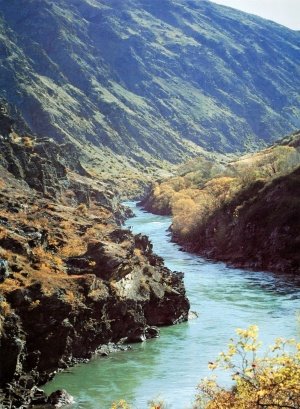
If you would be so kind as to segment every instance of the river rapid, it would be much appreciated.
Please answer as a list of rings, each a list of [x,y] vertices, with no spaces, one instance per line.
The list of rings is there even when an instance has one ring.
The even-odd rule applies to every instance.
[[[136,207],[134,202],[125,203],[132,208],[137,217],[127,220],[125,227],[130,227],[133,232],[148,235],[152,242],[155,252],[164,258],[166,266],[173,270],[184,272],[186,289],[191,305],[191,310],[198,313],[198,318],[182,324],[171,327],[162,328],[160,338],[133,345],[131,350],[126,352],[118,352],[104,358],[94,358],[87,364],[81,364],[59,374],[45,386],[45,391],[49,393],[57,389],[65,388],[75,399],[74,409],[109,409],[113,400],[126,399],[135,409],[146,409],[148,400],[161,397],[172,409],[183,409],[190,408],[196,393],[196,387],[202,377],[211,375],[207,365],[208,361],[213,361],[220,352],[226,349],[226,344],[236,328],[245,328],[251,324],[257,324],[260,329],[260,337],[266,347],[278,336],[289,337],[298,337],[300,331],[296,316],[300,311],[300,283],[291,277],[286,277],[264,272],[252,272],[245,270],[229,268],[225,264],[208,261],[192,254],[182,252],[179,246],[170,242],[170,236],[167,230],[171,222],[170,217],[153,215]],[[219,379],[222,384],[230,385],[230,374],[219,373]]]

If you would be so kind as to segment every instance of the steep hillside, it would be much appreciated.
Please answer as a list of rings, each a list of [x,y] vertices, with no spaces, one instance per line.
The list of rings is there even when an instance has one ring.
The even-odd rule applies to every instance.
[[[65,138],[85,150],[89,143],[93,152],[117,153],[121,159],[125,155],[138,162],[151,164],[154,160],[166,159],[173,162],[200,152],[197,146],[220,151],[233,151],[256,145],[261,141],[269,141],[299,127],[300,85],[299,58],[300,34],[271,22],[205,1],[165,0],[56,0],[0,0],[0,57],[0,94],[19,108],[23,117],[33,131],[61,141]]]
[[[0,103],[0,408],[23,408],[30,403],[46,403],[48,397],[35,386],[45,383],[59,369],[90,358],[97,349],[110,342],[135,342],[158,336],[159,330],[156,326],[175,324],[187,319],[189,303],[185,295],[182,273],[173,273],[164,266],[163,260],[152,252],[152,246],[147,237],[140,235],[135,236],[128,230],[120,229],[120,222],[128,215],[128,211],[118,202],[118,192],[108,182],[104,183],[86,172],[71,144],[59,144],[50,139],[34,137],[27,132],[22,123],[7,115]]]
[[[171,228],[173,239],[183,245],[183,247],[209,258],[226,261],[237,266],[288,273],[300,274],[299,244],[300,214],[300,172],[300,132],[296,132],[275,145],[252,155],[248,154],[236,160],[227,162],[203,160],[194,160],[180,167],[180,175],[155,184],[150,194],[141,202],[146,209],[159,214],[172,214],[173,220]]]

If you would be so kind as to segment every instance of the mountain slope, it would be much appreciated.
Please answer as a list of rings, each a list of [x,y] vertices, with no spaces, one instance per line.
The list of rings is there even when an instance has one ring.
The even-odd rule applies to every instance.
[[[11,104],[16,105],[33,131],[61,140],[66,137],[76,143],[85,144],[87,140],[94,145],[107,148],[120,155],[126,154],[137,160],[165,159],[175,162],[198,151],[194,143],[207,149],[226,151],[239,150],[250,144],[256,145],[259,140],[268,141],[299,127],[300,108],[300,86],[299,57],[300,34],[271,22],[205,1],[163,0],[108,0],[34,0],[0,0],[1,19],[0,76],[0,92]]]

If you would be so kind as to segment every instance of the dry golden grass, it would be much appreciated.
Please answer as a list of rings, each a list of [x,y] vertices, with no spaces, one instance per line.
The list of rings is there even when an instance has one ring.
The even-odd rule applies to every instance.
[[[82,203],[76,208],[76,213],[79,215],[87,215],[87,213],[88,209],[86,204]]]
[[[73,305],[82,301],[78,288],[82,285],[82,280],[88,280],[88,276],[67,276],[66,257],[82,255],[86,252],[88,243],[94,240],[98,241],[109,234],[116,227],[106,222],[112,217],[111,212],[93,203],[89,209],[84,205],[75,207],[60,201],[52,202],[44,198],[36,200],[34,204],[31,199],[14,190],[3,194],[6,199],[2,201],[3,205],[0,209],[0,216],[9,220],[9,228],[0,226],[0,239],[12,235],[26,245],[31,236],[26,231],[25,227],[33,227],[41,233],[45,231],[42,244],[35,247],[27,246],[28,252],[23,255],[17,254],[10,250],[0,248],[0,256],[8,261],[9,266],[14,266],[11,276],[0,284],[0,292],[4,296],[18,288],[28,287],[36,283],[41,283],[41,296],[50,297],[54,294],[59,294],[67,302]],[[27,204],[26,211],[21,211],[17,213],[9,211],[7,205],[11,199],[12,204],[17,201]],[[38,301],[29,306],[32,310],[38,307]],[[95,260],[89,263],[92,268],[95,264]]]
[[[10,304],[6,301],[1,301],[0,304],[0,314],[5,317],[6,316],[11,313],[11,308]]]
[[[141,249],[137,248],[135,248],[134,251],[134,255],[140,258],[144,256],[143,255]]]
[[[8,234],[8,230],[5,228],[1,226],[0,229],[0,240],[4,239],[6,238]]]
[[[87,246],[83,239],[80,237],[75,235],[73,236],[68,238],[68,243],[61,248],[60,252],[60,256],[63,257],[72,257],[81,255],[86,252],[87,248]]]
[[[0,284],[0,286],[1,292],[5,293],[10,292],[18,288],[19,288],[20,284],[21,283],[17,280],[12,278],[6,278],[4,282]]]
[[[0,179],[0,189],[6,188],[5,187],[6,185],[4,181],[2,180],[4,179]]]
[[[61,222],[60,225],[61,228],[68,231],[72,229],[73,227],[73,226],[72,222],[68,220],[65,220]]]
[[[76,297],[73,291],[69,290],[68,289],[64,295],[64,299],[68,302],[72,304],[75,302],[76,298]]]

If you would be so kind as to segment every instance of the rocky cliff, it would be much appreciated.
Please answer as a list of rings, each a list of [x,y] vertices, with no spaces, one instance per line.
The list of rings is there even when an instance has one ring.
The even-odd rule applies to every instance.
[[[300,257],[299,250],[300,238],[299,234],[300,228],[300,168],[290,174],[275,179],[270,183],[259,181],[252,184],[246,189],[240,192],[230,201],[222,206],[202,223],[197,225],[197,231],[193,236],[192,240],[187,243],[182,242],[188,248],[206,257],[226,262],[237,267],[244,267],[256,270],[264,270],[294,275],[300,275]]]
[[[175,324],[187,319],[189,304],[185,294],[182,274],[172,272],[163,266],[163,261],[152,252],[152,245],[145,236],[134,236],[130,231],[120,229],[119,224],[129,214],[118,202],[117,192],[85,172],[74,152],[65,144],[61,145],[51,140],[43,140],[21,132],[22,125],[18,126],[2,109],[0,116],[0,308],[0,405],[5,408],[17,408],[30,403],[43,403],[47,399],[36,386],[44,383],[58,370],[80,360],[90,358],[97,348],[109,342],[136,342],[159,335],[158,326]]]
[[[299,58],[300,34],[272,22],[206,1],[184,0],[109,0],[83,1],[73,0],[0,0],[0,94],[19,109],[24,119],[34,132],[62,141],[68,140],[85,150],[88,142],[96,149],[128,157],[138,163],[164,159],[174,162],[199,152],[198,146],[219,151],[233,151],[274,139],[299,127],[299,91],[300,87]]]
[[[171,229],[173,239],[186,249],[211,259],[224,261],[238,267],[245,267],[257,270],[265,270],[287,274],[300,275],[299,243],[300,198],[300,132],[298,131],[273,146],[254,154],[249,154],[227,163],[197,160],[181,166],[182,175],[157,183],[141,203],[149,211],[161,214],[172,214],[173,218]]]

